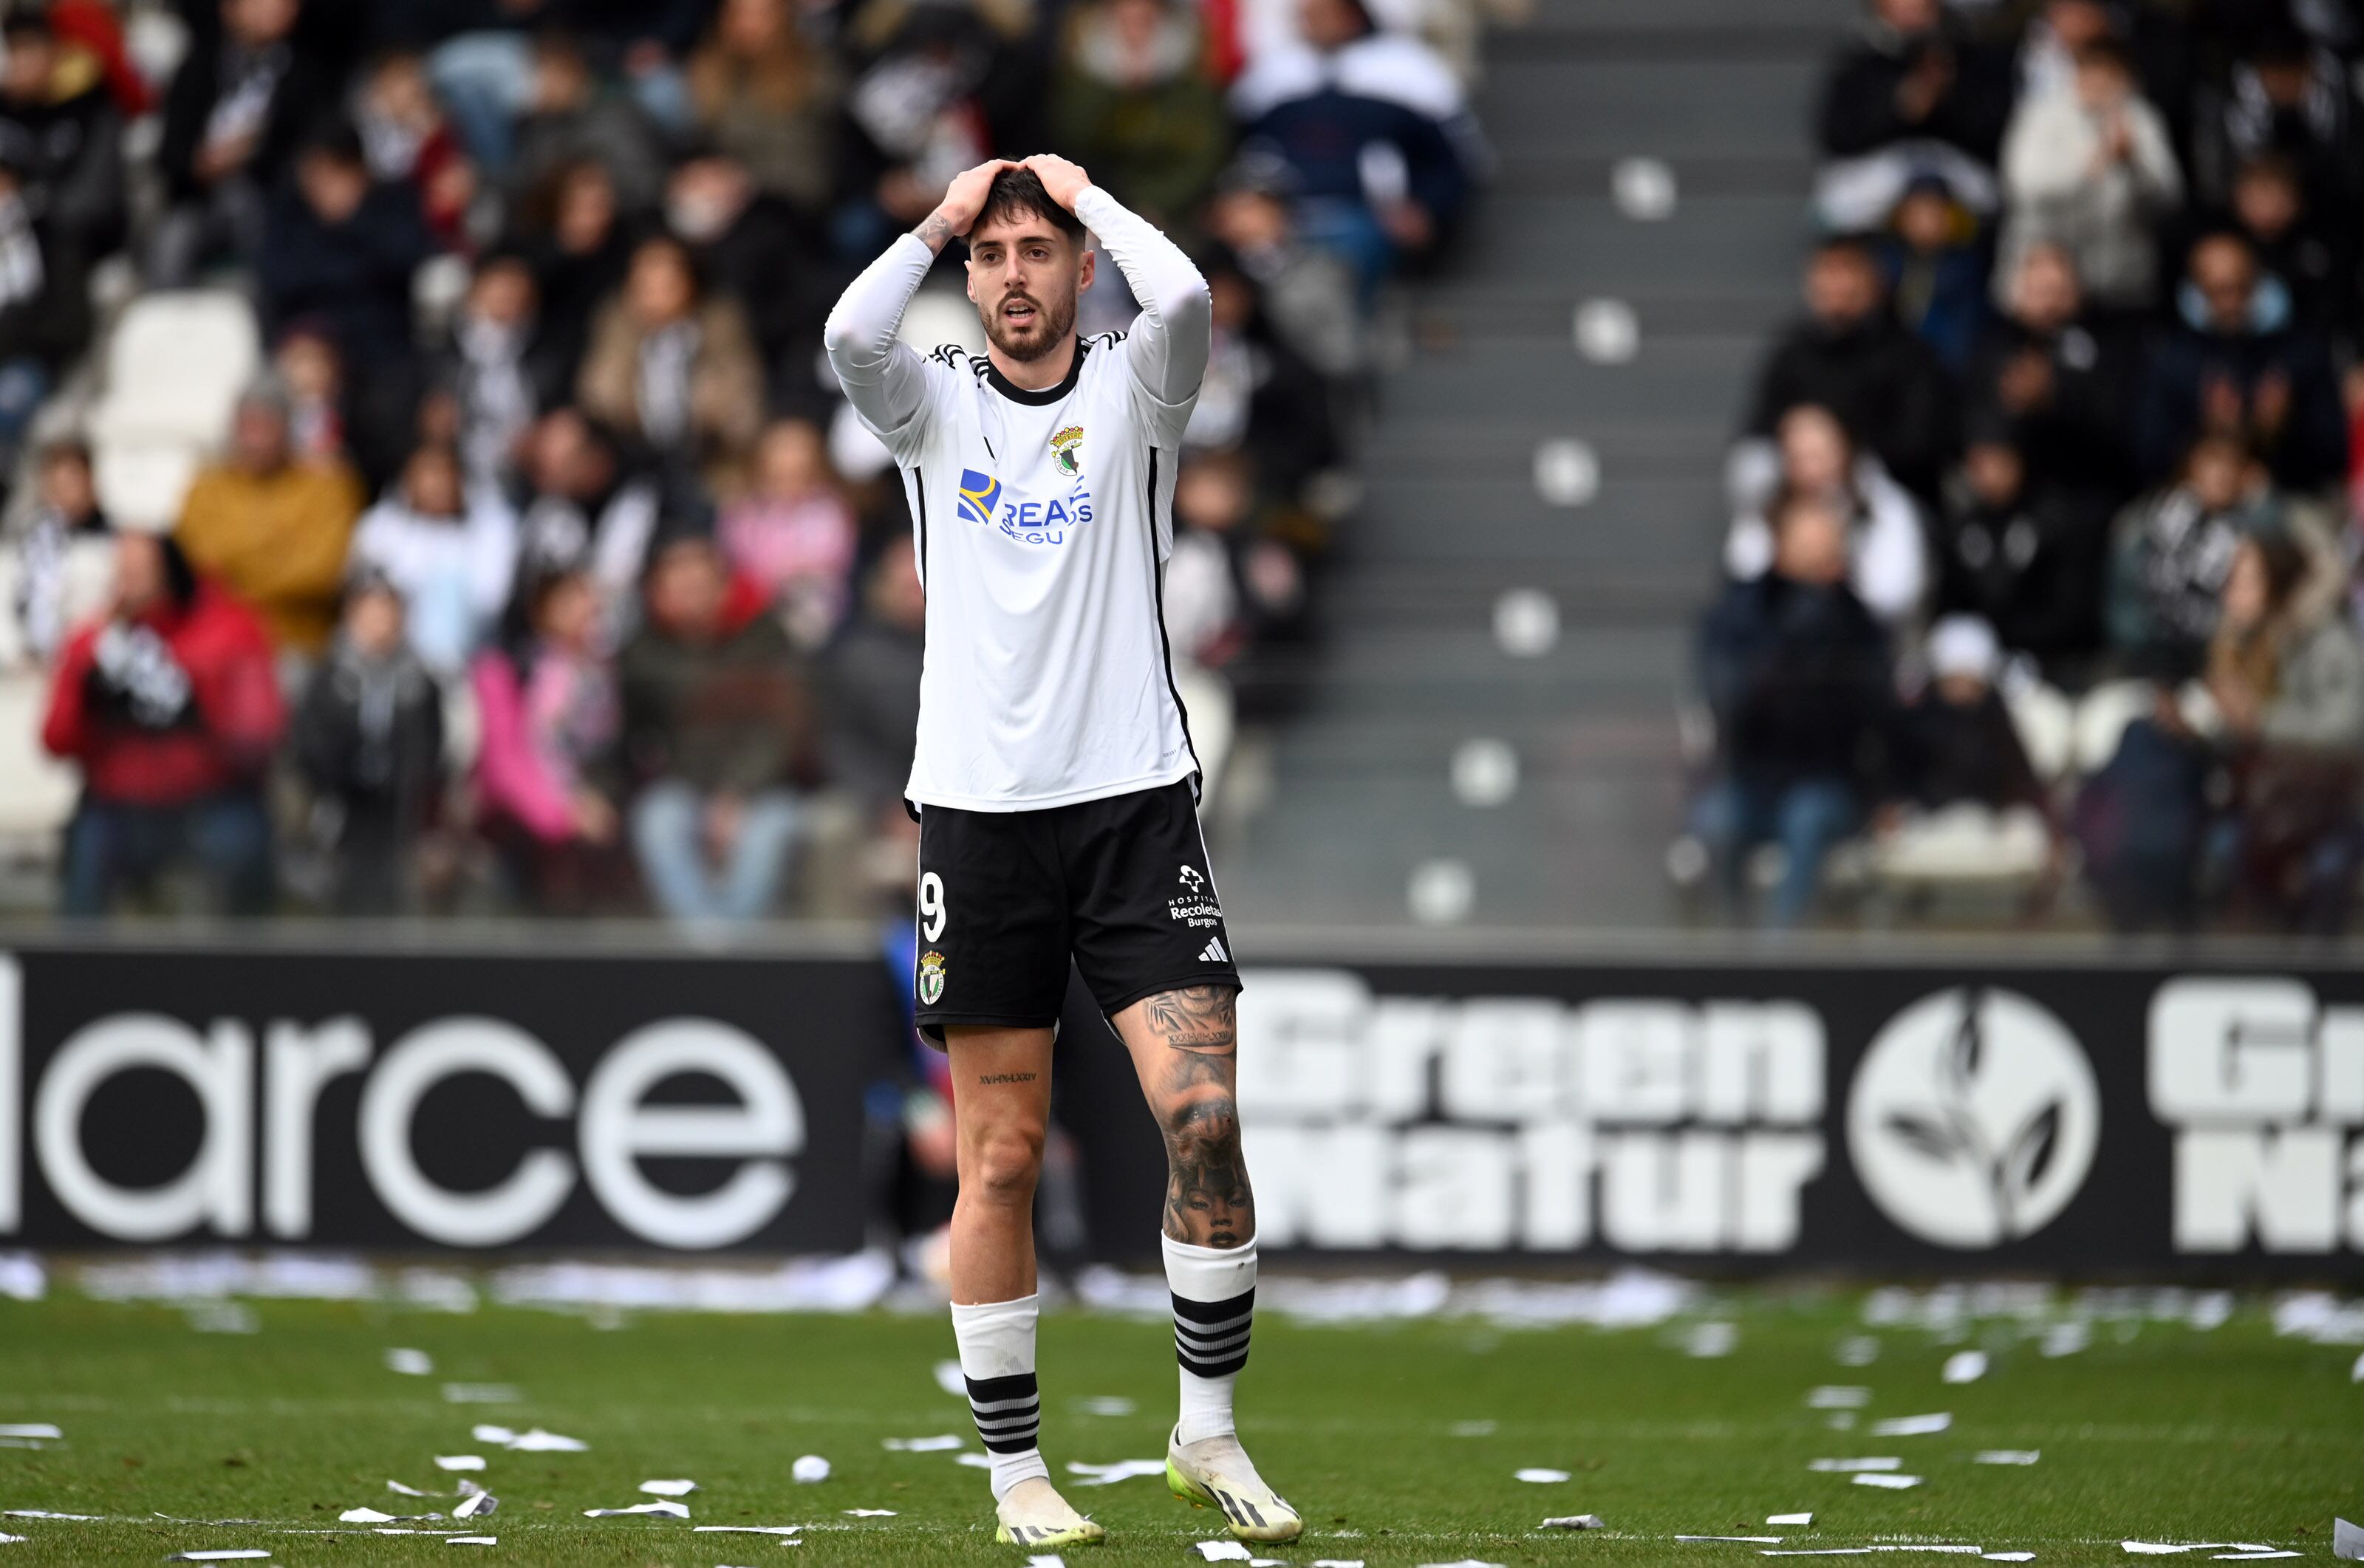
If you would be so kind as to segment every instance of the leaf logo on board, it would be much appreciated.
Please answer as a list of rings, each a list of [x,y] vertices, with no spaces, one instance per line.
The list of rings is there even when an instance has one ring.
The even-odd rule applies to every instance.
[[[2000,988],[1972,987],[1947,991],[1913,1004],[1876,1036],[1856,1073],[1846,1115],[1850,1157],[1868,1195],[1897,1226],[1925,1241],[1963,1250],[1985,1249],[2033,1235],[2057,1218],[2082,1186],[2098,1148],[2101,1118],[2098,1088],[2086,1052],[2061,1019],[2023,995]]]

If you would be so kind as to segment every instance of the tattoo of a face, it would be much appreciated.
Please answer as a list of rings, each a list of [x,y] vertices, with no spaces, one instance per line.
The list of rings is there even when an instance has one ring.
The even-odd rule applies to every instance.
[[[1005,1084],[1034,1082],[1038,1076],[1034,1072],[981,1074],[977,1081],[981,1084]]]
[[[1163,993],[1147,1000],[1146,1018],[1150,1028],[1174,1050],[1229,1055],[1236,1049],[1235,991],[1228,986],[1197,985]]]
[[[1172,1114],[1165,1129],[1170,1166],[1166,1229],[1176,1240],[1197,1245],[1224,1248],[1242,1246],[1255,1231],[1253,1195],[1242,1151],[1235,1104],[1227,1089],[1185,1102]]]

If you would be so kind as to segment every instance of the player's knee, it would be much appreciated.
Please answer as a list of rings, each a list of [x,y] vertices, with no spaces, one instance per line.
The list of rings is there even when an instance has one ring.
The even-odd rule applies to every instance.
[[[1165,1118],[1165,1134],[1170,1151],[1178,1156],[1186,1153],[1198,1156],[1237,1150],[1240,1134],[1235,1101],[1227,1093],[1186,1100],[1169,1108]]]
[[[976,1139],[964,1177],[964,1187],[980,1200],[996,1205],[1022,1207],[1031,1205],[1041,1168],[1044,1143],[1044,1129],[1037,1123],[1001,1124],[986,1130]]]

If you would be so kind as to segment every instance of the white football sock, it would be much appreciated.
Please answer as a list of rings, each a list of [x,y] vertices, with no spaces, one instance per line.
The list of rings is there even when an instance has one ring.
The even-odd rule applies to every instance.
[[[1035,1369],[1036,1331],[1040,1293],[1007,1302],[970,1305],[953,1304],[951,1307],[959,1357],[974,1418],[990,1461],[989,1483],[997,1503],[1024,1478],[1050,1478],[1039,1449],[1040,1401]]]
[[[1234,1432],[1233,1396],[1237,1375],[1247,1360],[1257,1267],[1257,1250],[1254,1239],[1233,1250],[1200,1247],[1162,1236],[1165,1266],[1172,1298],[1180,1374],[1179,1426],[1176,1440],[1183,1445]]]

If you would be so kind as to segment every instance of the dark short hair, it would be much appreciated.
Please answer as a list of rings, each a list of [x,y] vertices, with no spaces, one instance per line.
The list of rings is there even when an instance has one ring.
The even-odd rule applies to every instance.
[[[1087,230],[1081,220],[1049,196],[1038,175],[1031,170],[1020,167],[1002,170],[992,181],[986,200],[970,229],[971,236],[990,221],[1015,221],[1027,215],[1039,216],[1079,246]]]

